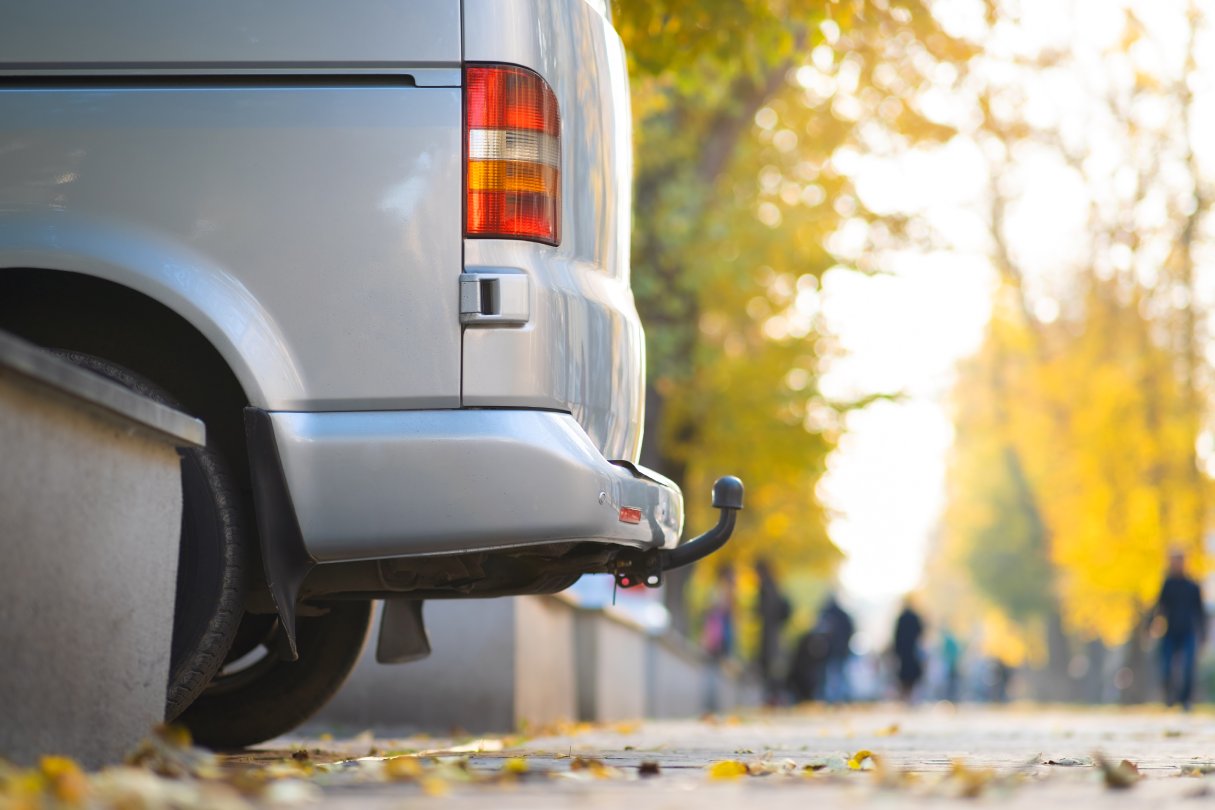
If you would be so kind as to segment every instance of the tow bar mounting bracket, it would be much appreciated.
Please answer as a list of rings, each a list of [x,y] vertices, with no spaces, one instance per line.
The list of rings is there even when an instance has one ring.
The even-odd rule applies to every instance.
[[[618,587],[627,588],[642,584],[653,589],[661,585],[663,572],[695,563],[720,549],[730,538],[734,530],[737,514],[743,507],[744,489],[742,481],[734,476],[723,476],[715,482],[712,492],[712,506],[720,511],[718,523],[706,532],[672,549],[653,549],[618,559],[613,573]]]

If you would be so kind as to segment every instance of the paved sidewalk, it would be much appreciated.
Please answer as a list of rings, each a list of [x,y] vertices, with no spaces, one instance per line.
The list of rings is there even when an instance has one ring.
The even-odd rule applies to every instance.
[[[695,807],[806,808],[810,804],[828,807],[861,804],[931,807],[953,806],[972,797],[1004,807],[1194,806],[1196,799],[1215,801],[1215,714],[1185,715],[1151,710],[1037,709],[1017,706],[998,709],[898,708],[806,709],[706,720],[571,730],[573,733],[509,740],[464,741],[463,750],[449,751],[454,743],[423,738],[346,742],[313,739],[292,741],[294,745],[364,757],[372,746],[378,755],[405,750],[430,756],[465,758],[444,763],[432,774],[399,782],[331,783],[317,796],[327,808],[378,810],[406,806],[445,808],[628,808],[631,810]],[[450,777],[450,762],[468,770],[472,781]],[[1094,757],[1105,759],[1114,771],[1109,781]],[[857,758],[858,752],[872,751],[873,759]],[[1121,761],[1135,763],[1139,777]],[[658,774],[643,776],[641,766]]]

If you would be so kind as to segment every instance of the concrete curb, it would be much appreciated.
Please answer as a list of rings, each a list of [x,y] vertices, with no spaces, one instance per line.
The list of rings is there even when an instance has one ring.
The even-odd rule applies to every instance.
[[[136,395],[19,340],[0,333],[0,557],[0,738],[0,756],[25,764],[48,752],[71,755],[91,767],[118,760],[163,717],[168,676],[181,514],[180,467],[176,446],[204,442],[206,432],[197,420]]]
[[[377,664],[371,642],[347,684],[302,733],[329,731],[344,734],[370,729],[378,733],[433,732],[502,732],[572,721],[615,722],[652,717],[696,717],[708,709],[708,699],[715,694],[720,712],[760,704],[760,687],[735,666],[720,667],[673,638],[651,635],[611,610],[585,609],[560,596],[528,596],[499,599],[430,601],[424,611],[434,654],[424,661],[403,665]]]

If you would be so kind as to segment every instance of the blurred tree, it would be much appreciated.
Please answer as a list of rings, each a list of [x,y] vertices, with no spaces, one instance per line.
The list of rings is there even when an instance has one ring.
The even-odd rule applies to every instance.
[[[715,475],[738,473],[748,485],[747,507],[726,558],[764,553],[780,565],[829,569],[839,557],[826,535],[826,516],[814,492],[839,431],[839,412],[858,403],[828,403],[818,390],[820,360],[830,344],[818,317],[819,277],[837,264],[873,270],[862,251],[829,250],[830,238],[849,223],[870,219],[839,165],[841,153],[868,152],[951,135],[952,131],[917,112],[918,95],[942,79],[933,69],[943,60],[964,59],[970,51],[946,35],[920,0],[784,0],[615,0],[613,16],[630,55],[636,139],[636,167],[633,286],[648,335],[650,378],[643,463],[673,477],[684,489],[692,528],[714,521],[706,496]],[[669,577],[668,600],[678,626],[685,627],[682,575]],[[899,224],[888,219],[871,231],[876,240]]]
[[[1213,198],[1209,163],[1204,163],[1195,115],[1196,89],[1206,86],[1196,59],[1200,38],[1210,36],[1211,22],[1196,4],[1176,2],[1154,6],[1150,25],[1126,2],[1101,7],[1121,34],[1093,46],[1091,21],[1065,7],[1059,16],[1074,21],[1069,37],[1038,44],[1012,4],[991,0],[983,34],[984,53],[969,63],[959,86],[974,113],[963,133],[980,147],[989,167],[988,194],[980,219],[989,237],[989,256],[1002,284],[985,348],[961,374],[957,392],[961,408],[949,513],[1007,514],[996,539],[1015,548],[1028,537],[1025,527],[1040,519],[1054,574],[1011,601],[1005,585],[974,568],[975,583],[1014,620],[1020,599],[1042,598],[1041,584],[1048,581],[1065,627],[1073,637],[1119,644],[1131,638],[1158,591],[1167,547],[1183,546],[1200,560],[1210,517],[1210,484],[1197,453],[1208,415],[1209,369],[1202,354],[1211,302],[1204,299],[1198,259],[1211,245],[1207,220]],[[1023,226],[1045,185],[1081,210],[1074,240],[1061,245],[1045,267]],[[970,460],[986,455],[994,465],[996,445],[1013,454],[1023,473],[1024,496],[991,484],[1008,475],[994,466],[976,470]],[[973,520],[946,525],[956,541],[984,558],[977,544],[993,539]],[[966,411],[987,397],[1004,403],[984,429],[968,431]]]

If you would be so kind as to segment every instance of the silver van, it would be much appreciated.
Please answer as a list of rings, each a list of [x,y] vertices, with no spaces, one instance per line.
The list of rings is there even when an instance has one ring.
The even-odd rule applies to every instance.
[[[403,662],[427,653],[420,608],[426,599],[557,592],[587,572],[614,572],[622,585],[658,584],[662,570],[703,555],[727,539],[742,488],[731,479],[714,492],[723,517],[711,537],[676,548],[682,529],[682,496],[670,481],[639,467],[645,347],[629,284],[631,126],[624,55],[602,0],[0,0],[0,325],[81,365],[205,420],[209,446],[182,454],[184,507],[167,718],[187,724],[202,743],[227,747],[267,739],[295,726],[334,693],[360,654],[373,599],[385,599],[380,659]]]

